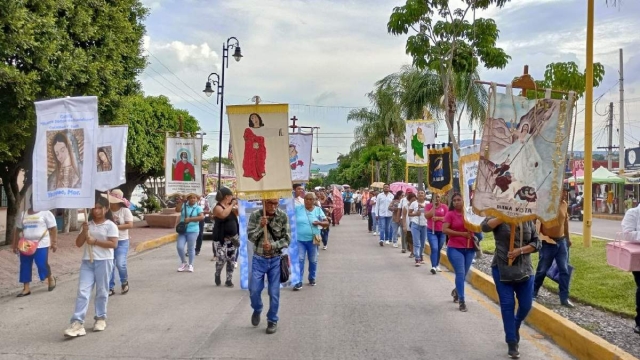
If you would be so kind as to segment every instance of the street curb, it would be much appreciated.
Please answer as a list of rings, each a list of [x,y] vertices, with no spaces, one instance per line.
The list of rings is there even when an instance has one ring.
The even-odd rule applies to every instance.
[[[616,215],[598,214],[592,214],[592,218],[595,218],[607,220],[611,220],[622,221],[622,220],[624,216],[622,215]]]
[[[135,249],[137,253],[156,248],[166,244],[172,242],[176,241],[177,237],[177,233],[173,233],[175,234],[166,235],[156,239],[145,241],[137,245]]]
[[[579,359],[610,360],[627,359],[631,360],[637,358],[600,337],[582,328],[578,325],[534,301],[532,308],[525,322],[545,335],[570,354]],[[472,267],[466,281],[495,302],[499,303],[496,289],[492,278],[483,272]],[[449,270],[454,271],[445,252],[441,251],[441,261]],[[430,254],[430,248],[427,244],[424,248],[426,253]]]

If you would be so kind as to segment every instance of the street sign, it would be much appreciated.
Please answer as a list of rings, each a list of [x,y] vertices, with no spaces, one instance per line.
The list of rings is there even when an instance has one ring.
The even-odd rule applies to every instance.
[[[636,170],[640,169],[640,147],[636,147],[636,148],[625,149],[625,170]]]

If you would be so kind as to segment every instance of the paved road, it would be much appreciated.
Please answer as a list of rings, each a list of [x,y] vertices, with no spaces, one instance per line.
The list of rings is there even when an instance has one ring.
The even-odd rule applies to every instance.
[[[617,232],[621,232],[621,222],[616,220],[610,220],[595,218],[593,218],[592,227],[592,236],[607,239],[614,239]],[[583,223],[579,221],[575,220],[571,220],[569,225],[571,233],[580,234],[580,236],[583,232]]]
[[[276,335],[265,335],[265,318],[257,329],[250,325],[251,313],[247,291],[212,286],[214,265],[208,256],[198,256],[193,274],[176,272],[177,262],[174,246],[169,245],[133,258],[130,264],[131,291],[127,296],[115,295],[109,302],[108,328],[102,333],[89,333],[83,338],[64,340],[62,335],[74,306],[77,279],[64,280],[52,294],[42,289],[25,298],[0,298],[0,359],[93,359],[97,358],[138,359],[167,358],[248,359],[506,359],[506,347],[498,307],[485,297],[468,289],[468,313],[460,313],[448,295],[453,287],[453,275],[447,272],[432,276],[426,267],[415,268],[409,259],[397,249],[389,247],[380,248],[374,238],[365,231],[365,223],[354,216],[346,216],[339,227],[333,228],[328,251],[321,252],[317,287],[305,286],[300,292],[282,291],[279,330]],[[567,359],[567,355],[530,328],[525,328],[520,352],[528,359]],[[94,315],[90,307],[88,319]]]

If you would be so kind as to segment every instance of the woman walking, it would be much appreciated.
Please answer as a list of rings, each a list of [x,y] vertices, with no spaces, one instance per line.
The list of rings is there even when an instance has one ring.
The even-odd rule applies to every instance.
[[[84,323],[90,300],[93,287],[95,286],[95,323],[93,328],[94,332],[105,330],[106,326],[109,281],[113,270],[114,249],[117,245],[119,235],[117,226],[111,221],[112,215],[109,209],[109,201],[104,195],[97,198],[96,203],[87,222],[82,225],[82,230],[76,239],[76,247],[84,247],[84,253],[79,274],[79,282],[74,314],[71,319],[71,326],[63,332],[66,337],[77,337],[86,335]]]
[[[393,211],[392,212],[391,234],[392,233],[391,239],[393,243],[393,247],[396,248],[398,247],[397,240],[398,242],[398,229],[402,230],[402,212],[403,210],[401,206],[402,201],[404,193],[401,189],[394,196],[394,198],[389,206],[389,210]]]
[[[409,258],[413,258],[415,256],[414,254],[413,239],[411,229],[410,217],[408,216],[409,208],[410,204],[416,201],[417,197],[413,192],[407,192],[407,196],[402,203],[403,211],[402,210],[403,226],[403,230],[405,234],[403,241],[403,248],[402,252],[408,251],[410,253]]]
[[[185,272],[183,271],[193,272],[194,270],[193,264],[195,256],[195,245],[199,232],[199,222],[204,219],[203,209],[197,204],[198,200],[198,195],[194,193],[187,194],[187,202],[185,203],[182,197],[178,197],[175,212],[180,212],[180,222],[185,223],[185,232],[178,234],[177,243],[177,251],[182,265],[176,270],[179,272]],[[187,246],[189,260],[188,264],[185,258],[185,245]]]
[[[239,233],[238,210],[237,202],[233,197],[233,193],[229,188],[223,187],[216,194],[217,203],[214,208],[212,213],[214,220],[213,240],[214,252],[217,258],[215,276],[215,282],[216,286],[221,286],[221,273],[226,264],[226,276],[225,287],[233,287],[232,278],[235,266],[234,265],[239,244]]]
[[[110,277],[109,290],[109,296],[115,295],[115,273],[117,268],[119,275],[122,295],[127,294],[129,290],[127,262],[128,251],[130,243],[129,238],[129,229],[133,228],[133,216],[129,208],[129,201],[125,199],[121,190],[115,189],[110,192],[109,197],[110,209],[113,218],[113,222],[117,225],[119,232],[117,246],[114,251],[114,266],[113,271]]]
[[[14,237],[12,246],[14,253],[20,254],[20,281],[23,285],[23,291],[16,297],[24,297],[31,294],[30,287],[32,276],[33,263],[35,262],[40,280],[48,279],[48,292],[55,289],[57,280],[53,276],[48,261],[48,257],[49,249],[55,253],[57,249],[57,227],[54,215],[49,211],[45,211],[35,212],[30,204],[29,210],[22,213],[21,221],[14,232]],[[19,248],[19,234],[21,231],[24,239],[37,242],[37,248],[34,254],[29,255],[23,254]],[[32,204],[31,196],[28,203]]]
[[[455,271],[455,287],[451,294],[454,302],[459,302],[459,309],[462,313],[467,311],[464,289],[465,279],[475,255],[473,233],[465,228],[463,213],[464,206],[462,196],[458,193],[454,193],[451,205],[445,217],[443,225],[443,232],[450,237],[447,246],[447,256]]]
[[[538,251],[542,247],[533,221],[525,222],[515,227],[514,251],[509,251],[510,243],[511,227],[497,218],[487,217],[482,224],[482,232],[493,232],[496,245],[496,250],[492,262],[492,274],[498,295],[505,334],[505,340],[508,345],[508,355],[512,358],[519,358],[519,344],[520,338],[519,329],[532,307],[535,275],[530,254]],[[518,301],[518,311],[515,313],[515,297]],[[512,260],[511,266],[508,261]]]
[[[445,195],[440,196],[434,195],[435,200],[433,204],[427,204],[425,208],[425,215],[428,220],[427,227],[427,236],[431,250],[430,258],[432,267],[431,268],[431,273],[435,274],[442,271],[439,266],[442,249],[446,240],[446,236],[443,232],[443,227],[445,216],[448,211],[448,207],[441,201],[446,199]]]
[[[319,227],[328,227],[329,223],[323,211],[315,205],[315,194],[311,193],[307,193],[304,198],[304,206],[296,205],[296,225],[300,272],[300,279],[302,280],[304,273],[305,258],[308,257],[309,261],[308,275],[309,285],[316,286],[316,277],[318,257],[318,246],[314,244],[314,237],[320,235],[320,231]],[[302,287],[302,281],[294,286],[293,290],[298,292]]]
[[[418,191],[417,200],[410,203],[408,209],[408,213],[410,221],[415,261],[415,266],[418,267],[424,263],[423,257],[426,239],[426,219],[424,215],[424,209],[428,202],[425,199],[425,191]]]
[[[324,213],[326,217],[328,222],[330,222],[329,219],[331,219],[331,215],[333,211],[333,202],[331,198],[326,196],[326,194],[322,191],[318,191],[318,203]],[[326,226],[321,229],[321,234],[323,245],[323,250],[327,250],[328,241],[330,229],[330,227]]]

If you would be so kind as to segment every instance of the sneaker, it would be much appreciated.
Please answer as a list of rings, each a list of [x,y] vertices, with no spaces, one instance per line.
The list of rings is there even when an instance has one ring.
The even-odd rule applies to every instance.
[[[180,268],[176,271],[181,272],[183,272],[187,270],[188,268],[188,264],[184,263],[179,267]]]
[[[193,265],[188,265],[187,271],[192,273],[193,271],[194,273],[194,269]]]
[[[236,262],[234,262],[234,268],[238,268],[238,263]]]
[[[82,323],[78,322],[79,321],[74,321],[64,332],[64,336],[67,337],[73,337],[84,336],[86,335],[86,331]]]
[[[378,236],[379,235],[375,230],[373,233],[373,236]]]
[[[394,248],[398,248],[398,244],[396,243],[394,243],[393,246]]]
[[[277,323],[268,321],[268,325],[266,331],[267,334],[273,334],[277,332]]]
[[[476,259],[472,259],[472,264],[475,264],[476,263]]]
[[[323,250],[327,250],[327,246],[323,246],[322,250],[323,248]]]
[[[513,359],[518,359],[520,356],[519,352],[518,345],[517,343],[508,343],[508,355]]]
[[[225,283],[225,286],[231,288],[235,287],[234,286],[234,285],[231,280],[227,280]]]
[[[431,273],[431,274],[435,275],[437,270],[436,269],[435,267],[432,267],[430,271]]]
[[[561,305],[568,308],[575,308],[575,305],[569,300],[564,300],[566,301],[561,301]]]
[[[465,302],[461,301],[459,304],[459,310],[462,312],[467,312],[468,310],[466,306]]]
[[[412,251],[409,256],[409,258],[414,258],[414,255]]]
[[[310,286],[316,286],[316,280],[314,279],[309,281]]]
[[[105,320],[103,319],[97,319],[94,325],[93,330],[95,332],[103,331],[105,330],[107,325]]]
[[[384,246],[384,242],[383,241],[379,241],[379,244],[382,248]]]
[[[451,295],[453,298],[453,302],[456,303],[460,300],[459,299],[458,294],[456,289],[454,288],[451,293]]]
[[[215,274],[215,282],[216,286],[220,286],[221,285],[221,281],[220,274]]]
[[[293,288],[294,291],[298,291],[302,289],[302,283],[297,283],[299,284],[296,284]]]
[[[420,266],[420,261],[418,260],[415,261],[415,266],[418,267]]]
[[[260,321],[260,315],[262,315],[258,312],[256,312],[254,311],[251,317],[251,324],[255,327],[257,327],[259,325]]]
[[[442,268],[441,270],[440,266],[436,266],[436,271],[438,272],[442,272]]]
[[[402,251],[402,253],[406,253],[407,250],[406,249],[402,249],[401,253]]]
[[[195,254],[197,256],[199,256],[200,252],[201,251],[196,251]]]
[[[390,245],[391,243],[391,242],[387,240],[386,242],[385,240],[385,244],[387,245]]]

